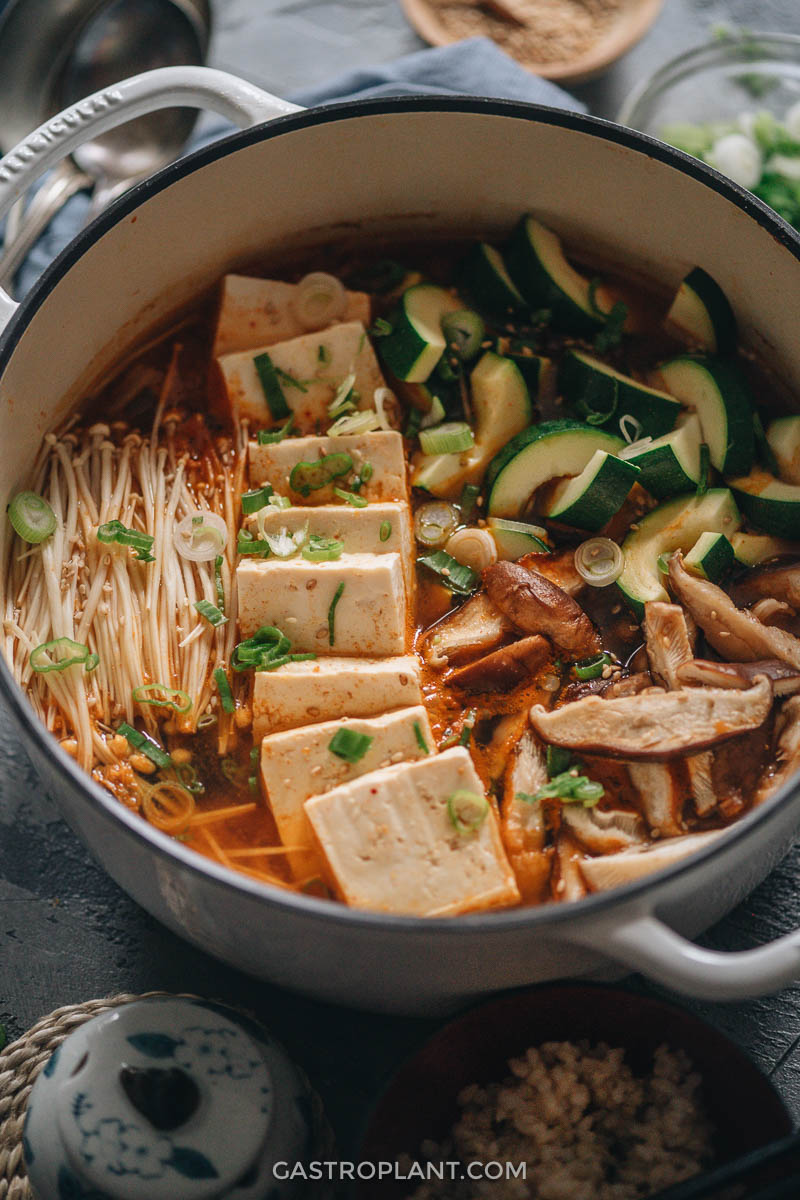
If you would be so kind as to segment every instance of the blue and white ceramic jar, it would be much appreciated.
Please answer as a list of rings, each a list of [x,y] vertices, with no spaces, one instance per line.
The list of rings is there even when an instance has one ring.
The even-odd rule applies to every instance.
[[[287,1200],[298,1195],[296,1184],[281,1181],[273,1171],[274,1164],[302,1162],[319,1156],[322,1118],[308,1085],[283,1050],[263,1029],[234,1011],[207,1001],[166,997],[137,1001],[100,1015],[75,1030],[53,1054],[32,1088],[25,1124],[24,1153],[31,1184],[39,1200],[266,1200]]]

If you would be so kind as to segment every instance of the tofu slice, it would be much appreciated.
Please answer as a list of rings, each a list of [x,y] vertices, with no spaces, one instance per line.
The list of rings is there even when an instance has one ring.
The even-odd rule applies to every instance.
[[[368,717],[392,710],[422,703],[420,668],[415,655],[381,659],[363,659],[332,657],[288,664],[271,672],[255,672],[253,705],[253,731],[256,742],[270,733],[345,717]]]
[[[250,637],[263,625],[278,626],[290,640],[293,652],[380,657],[405,653],[408,632],[408,617],[405,584],[399,555],[348,554],[335,561],[315,563],[301,559],[243,559],[237,567],[238,621],[242,638]],[[331,632],[329,613],[334,602]]]
[[[282,424],[271,413],[254,361],[259,354],[267,352],[275,368],[298,381],[301,386],[294,386],[285,379],[279,379],[287,405],[294,415],[294,429],[299,433],[320,432],[331,424],[328,407],[342,381],[353,372],[355,376],[353,387],[359,394],[359,408],[374,409],[374,391],[385,384],[377,359],[362,322],[347,322],[285,341],[217,358],[221,386],[219,400],[235,420],[247,419],[257,426],[268,427]]]
[[[448,798],[461,789],[484,795],[484,789],[467,750],[457,747],[424,760],[390,767],[368,774],[307,801],[304,807],[326,864],[329,879],[347,905],[376,911],[421,916],[442,916],[519,903],[521,897],[500,837],[497,819],[491,805],[481,827],[474,833],[458,833],[448,815]]]
[[[368,462],[373,468],[371,476],[358,493],[368,501],[408,501],[408,485],[402,435],[394,431],[381,431],[366,434],[335,437],[290,437],[279,443],[262,445],[250,440],[248,447],[248,466],[250,483],[255,487],[269,482],[276,492],[291,499],[297,505],[317,505],[341,502],[333,493],[333,485],[348,491],[355,474]],[[292,490],[289,482],[291,473],[296,464],[303,461],[312,462],[332,453],[349,454],[353,461],[353,471],[335,480],[329,485],[310,492],[307,498]]]
[[[223,277],[212,358],[258,347],[267,347],[308,333],[308,328],[303,326],[294,313],[293,302],[297,289],[297,284],[232,274]],[[346,291],[347,306],[340,320],[347,322],[356,321],[367,327],[371,321],[371,299],[366,293]]]
[[[414,549],[409,505],[401,502],[370,503],[366,508],[358,509],[346,504],[294,507],[283,510],[252,514],[244,518],[244,526],[258,537],[260,530],[271,535],[278,535],[283,528],[291,535],[308,527],[308,534],[333,538],[343,543],[345,554],[400,554],[407,590],[413,587]]]
[[[282,843],[287,846],[302,846],[307,849],[288,854],[288,858],[295,878],[299,880],[323,873],[323,865],[314,845],[312,831],[303,807],[305,801],[313,796],[330,790],[362,775],[397,763],[417,760],[437,752],[425,707],[420,705],[391,712],[372,718],[345,718],[267,736],[262,740],[260,764],[263,788],[274,817]],[[372,744],[357,762],[347,762],[328,749],[331,740],[340,729],[348,729],[372,738]]]

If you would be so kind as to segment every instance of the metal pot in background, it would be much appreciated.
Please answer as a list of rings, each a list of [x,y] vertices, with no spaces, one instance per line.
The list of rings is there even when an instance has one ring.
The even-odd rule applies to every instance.
[[[0,13],[0,49],[4,63],[4,81],[0,96],[0,146],[5,152],[44,120],[83,98],[135,73],[166,66],[200,65],[205,62],[211,31],[210,0],[67,0],[56,5],[50,0],[11,0]],[[59,209],[77,191],[93,189],[87,221],[136,182],[178,157],[196,122],[197,110],[175,107],[147,114],[88,142],[55,170],[27,205],[21,201],[9,215],[0,262],[0,285],[8,290],[23,259]]]

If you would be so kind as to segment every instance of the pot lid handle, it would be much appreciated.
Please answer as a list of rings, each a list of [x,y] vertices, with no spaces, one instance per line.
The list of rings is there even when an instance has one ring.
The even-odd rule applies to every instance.
[[[777,991],[800,979],[800,933],[790,933],[756,949],[732,952],[710,950],[699,946],[679,934],[652,915],[642,915],[613,928],[606,927],[601,933],[594,922],[569,939],[583,943],[659,983],[690,996],[711,1001],[737,1001],[760,997]]]
[[[0,220],[6,215],[13,204],[39,176],[84,144],[113,128],[155,110],[173,107],[194,107],[211,110],[244,127],[298,111],[299,107],[263,91],[246,81],[224,72],[207,67],[182,66],[161,68],[137,75],[95,93],[48,119],[0,160]],[[7,325],[17,306],[4,292],[0,291],[0,331]]]

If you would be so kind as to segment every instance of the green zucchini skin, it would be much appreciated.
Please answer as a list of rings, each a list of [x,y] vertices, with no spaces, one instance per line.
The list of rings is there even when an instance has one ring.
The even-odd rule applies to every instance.
[[[682,355],[660,365],[659,372],[667,391],[696,412],[700,420],[704,440],[708,445],[712,465],[725,477],[746,475],[752,467],[755,452],[753,422],[754,402],[748,385],[741,371],[732,362],[710,355]]]
[[[589,335],[596,333],[605,323],[604,317],[593,310],[589,298],[589,281],[580,276],[565,260],[558,238],[529,215],[523,217],[513,231],[505,249],[504,258],[509,273],[515,285],[532,309],[546,308],[551,312],[550,327],[559,332]]]
[[[488,497],[488,515],[518,519],[534,491],[549,479],[565,474],[580,474],[597,449],[614,455],[624,444],[621,439],[577,421],[565,419],[543,422],[523,430],[509,441],[490,462],[486,477],[485,490]]]
[[[733,570],[737,562],[733,546],[730,541],[724,534],[715,532],[704,532],[685,557],[684,562],[687,568],[695,571],[710,582],[719,583]]]
[[[645,446],[637,454],[627,457],[628,461],[639,467],[641,474],[639,482],[656,499],[663,500],[675,495],[688,492],[697,487],[700,479],[700,444],[702,435],[698,418],[692,414],[685,424]]]
[[[573,406],[578,405],[583,415],[584,406],[596,413],[609,413],[609,418],[598,422],[598,426],[616,434],[621,433],[620,420],[625,414],[633,417],[639,424],[641,431],[638,436],[660,437],[672,430],[682,410],[681,403],[667,394],[642,384],[631,377],[625,376],[601,361],[582,351],[573,349],[565,354],[559,367],[558,378],[559,388],[565,399]]]
[[[604,451],[597,451],[590,462],[581,474],[569,481],[561,495],[550,508],[548,515],[554,521],[590,532],[598,532],[607,525],[623,505],[640,473],[637,467]]]
[[[444,353],[446,340],[441,328],[441,317],[463,306],[452,294],[434,284],[422,283],[408,288],[401,298],[399,305],[392,318],[392,333],[381,339],[380,355],[385,366],[392,375],[409,383],[423,383],[428,379]]]
[[[752,524],[767,534],[796,541],[800,540],[800,486],[782,482],[757,467],[748,477],[729,480],[731,489],[741,510]]]
[[[736,319],[729,301],[719,284],[702,268],[696,267],[689,272],[680,285],[665,319],[666,326],[677,328],[710,353],[724,355],[730,355],[736,352],[738,334]]]
[[[459,288],[474,304],[478,310],[499,317],[511,317],[524,313],[529,306],[511,279],[499,251],[485,242],[474,244],[462,261],[459,271]]]

